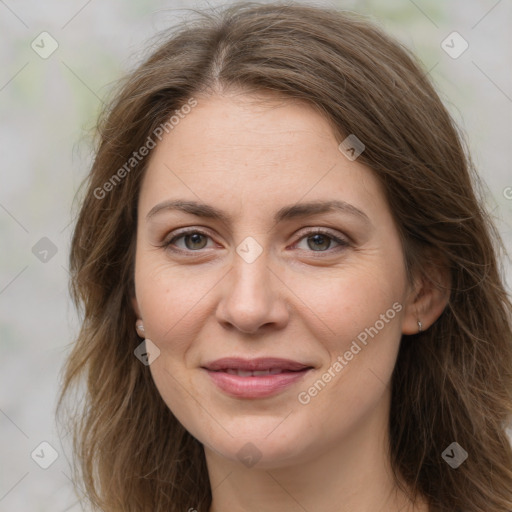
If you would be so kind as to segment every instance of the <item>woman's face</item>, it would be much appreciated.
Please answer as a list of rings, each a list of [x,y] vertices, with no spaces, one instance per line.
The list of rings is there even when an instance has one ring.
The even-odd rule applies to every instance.
[[[353,437],[356,432],[371,436],[386,429],[390,395],[389,384],[405,322],[411,322],[405,307],[410,295],[399,236],[380,184],[369,169],[343,155],[327,121],[306,104],[286,102],[263,106],[249,101],[254,95],[197,97],[198,104],[163,139],[153,151],[139,196],[135,276],[136,294],[133,304],[149,338],[161,352],[149,367],[162,398],[185,428],[209,449],[226,458],[270,468],[308,460]]]

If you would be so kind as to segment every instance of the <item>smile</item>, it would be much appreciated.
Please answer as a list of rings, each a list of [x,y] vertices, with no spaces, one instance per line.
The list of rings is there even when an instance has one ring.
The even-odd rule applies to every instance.
[[[217,360],[202,367],[208,374],[211,381],[224,393],[233,397],[249,399],[264,398],[278,394],[304,378],[304,376],[314,367],[299,362],[276,358],[264,358],[249,360],[237,358],[225,358]]]

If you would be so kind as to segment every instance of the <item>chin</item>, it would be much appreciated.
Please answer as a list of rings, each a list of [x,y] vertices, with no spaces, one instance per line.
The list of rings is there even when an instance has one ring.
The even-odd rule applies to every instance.
[[[304,433],[302,434],[296,429],[297,425],[293,425],[294,431],[284,428],[286,421],[282,423],[282,417],[278,422],[274,417],[272,421],[260,421],[249,418],[251,425],[249,429],[240,424],[236,429],[236,422],[232,422],[230,426],[238,434],[232,437],[224,431],[221,437],[198,439],[213,451],[228,460],[246,467],[266,470],[286,467],[299,464],[307,458],[307,452],[311,449]]]

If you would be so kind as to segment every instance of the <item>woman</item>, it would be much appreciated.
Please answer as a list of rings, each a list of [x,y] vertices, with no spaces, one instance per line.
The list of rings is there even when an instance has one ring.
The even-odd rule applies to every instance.
[[[83,310],[83,326],[66,366],[61,401],[85,378],[87,402],[71,410],[79,469],[89,501],[102,511],[390,511],[503,512],[512,510],[512,451],[506,432],[512,410],[512,350],[511,309],[498,268],[499,237],[473,190],[478,181],[451,119],[424,73],[405,49],[356,15],[306,6],[276,4],[238,4],[215,16],[203,16],[172,34],[124,83],[99,123],[99,143],[71,244],[72,297]]]

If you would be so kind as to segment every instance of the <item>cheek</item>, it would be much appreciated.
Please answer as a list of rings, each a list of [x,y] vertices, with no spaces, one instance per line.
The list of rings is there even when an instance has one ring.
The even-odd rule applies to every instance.
[[[392,309],[393,303],[403,301],[404,287],[404,281],[398,277],[394,279],[389,276],[386,265],[359,265],[343,270],[338,269],[334,272],[327,274],[297,278],[295,283],[290,286],[298,296],[303,298],[304,304],[301,308],[307,315],[319,328],[318,334],[325,331],[325,338],[331,338],[335,344],[342,340],[350,339],[366,328],[374,325],[377,320],[391,308],[390,315],[393,319],[396,315],[396,311]]]
[[[203,421],[197,421],[205,416],[205,405],[202,397],[194,391],[194,382],[180,364],[173,365],[173,356],[169,357],[170,353],[166,351],[149,366],[152,378],[160,396],[168,408],[189,433],[198,439],[203,443],[207,442],[214,434],[214,426],[209,424],[206,417]]]
[[[330,279],[313,282],[302,281],[307,302],[312,311],[311,318],[315,317],[318,330],[315,335],[329,354],[329,361],[319,374],[301,389],[308,395],[303,400],[310,398],[318,405],[329,407],[333,401],[342,404],[344,410],[360,410],[370,406],[382,393],[393,371],[401,337],[401,321],[405,284],[404,276],[399,272],[393,275],[394,269],[382,259],[378,264],[353,266],[346,272],[339,272]]]
[[[392,303],[386,300],[380,301],[381,308],[372,303],[372,308],[367,310],[354,305],[346,305],[345,310],[339,311],[338,320],[334,325],[336,334],[322,340],[329,354],[329,362],[299,389],[296,399],[299,406],[299,413],[304,422],[322,431],[326,440],[338,439],[362,427],[367,419],[379,410],[384,418],[388,406],[389,384],[395,365],[401,336],[400,319],[401,306],[398,302]],[[318,442],[314,437],[309,440],[313,445]],[[384,424],[377,428],[385,428]]]
[[[193,269],[189,268],[184,272],[182,267],[165,262],[157,261],[142,257],[137,263],[135,275],[138,302],[142,313],[147,336],[158,344],[160,348],[176,352],[184,349],[188,339],[193,338],[195,331],[200,329],[198,314],[201,308],[201,301],[210,292],[216,281],[215,277],[209,273],[202,272],[200,276]]]

